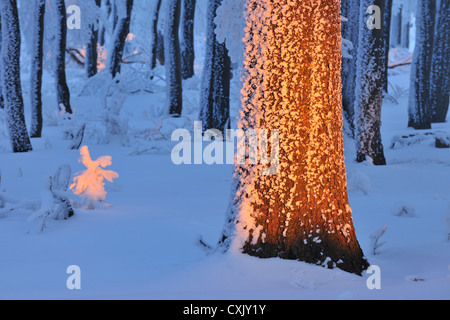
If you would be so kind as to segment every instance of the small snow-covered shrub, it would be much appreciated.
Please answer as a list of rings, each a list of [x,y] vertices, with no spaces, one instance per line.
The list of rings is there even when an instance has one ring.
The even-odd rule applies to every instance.
[[[397,216],[398,217],[415,217],[416,215],[415,210],[416,209],[406,204],[398,204],[394,207],[393,211],[393,215]]]
[[[365,173],[359,170],[349,175],[348,184],[348,191],[351,193],[356,193],[360,192],[365,195],[369,195],[371,193],[372,187],[370,177]]]
[[[384,226],[382,227],[372,234],[370,236],[371,241],[372,253],[373,255],[377,255],[381,252],[379,252],[379,248],[385,244],[386,242],[384,241],[380,241],[381,237],[384,235],[388,228],[387,226]]]

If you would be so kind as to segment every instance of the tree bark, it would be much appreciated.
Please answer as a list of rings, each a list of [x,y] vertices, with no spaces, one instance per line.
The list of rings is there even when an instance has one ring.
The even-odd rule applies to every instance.
[[[91,24],[88,28],[89,28],[88,33],[88,41],[86,47],[86,52],[85,63],[86,73],[89,78],[97,74],[97,61],[98,57],[97,48],[99,35],[99,31],[96,28],[95,24]],[[101,0],[95,0],[97,6],[100,8],[101,4]]]
[[[408,127],[412,127],[415,129],[431,129],[431,110],[429,102],[430,92],[430,74],[432,63],[433,47],[435,27],[436,1],[424,0],[418,0],[417,7],[417,11],[416,44],[413,56],[413,62],[411,68],[410,89],[408,115]]]
[[[384,20],[382,28],[383,28],[384,32],[385,59],[385,65],[383,77],[383,89],[387,94],[389,85],[388,78],[388,66],[389,62],[390,42],[391,24],[393,0],[386,0],[385,5]]]
[[[188,79],[194,76],[194,63],[195,59],[194,40],[194,24],[195,12],[196,0],[183,0],[183,16],[182,20],[181,55],[182,77],[184,79]]]
[[[33,43],[32,55],[31,80],[30,96],[31,98],[31,125],[30,134],[32,138],[38,138],[42,136],[43,121],[42,112],[42,91],[41,93],[42,85],[43,63],[43,48],[44,28],[45,6],[45,0],[35,0],[34,14]]]
[[[169,115],[176,116],[180,116],[182,112],[182,85],[181,62],[180,46],[178,33],[179,29],[181,8],[181,0],[168,0],[165,41],[165,58],[166,70],[167,92],[167,99]]]
[[[152,45],[151,50],[151,70],[152,70],[156,68],[156,64],[158,53],[158,48],[159,40],[160,40],[158,36],[158,24],[161,5],[162,0],[157,0],[156,4],[152,17],[152,26],[151,41]]]
[[[349,125],[352,136],[355,129],[354,124],[355,116],[354,105],[355,97],[356,75],[356,69],[357,53],[359,42],[359,0],[343,0],[341,7],[341,14],[349,20],[342,23],[342,37],[352,42],[353,46],[352,53],[352,59],[346,58],[342,58],[342,99],[344,115]]]
[[[368,265],[356,238],[347,197],[345,167],[343,150],[341,78],[341,37],[340,0],[307,0],[293,2],[289,0],[253,0],[246,3],[245,52],[241,118],[238,127],[244,130],[279,130],[279,164],[277,174],[264,175],[262,171],[268,167],[261,163],[236,165],[233,188],[235,197],[232,202],[221,242],[225,249],[231,248],[262,258],[276,257],[299,260],[331,268],[336,267],[359,275]],[[271,145],[277,145],[276,138]]]
[[[199,120],[202,121],[203,131],[210,129],[217,129],[225,133],[226,127],[230,119],[230,74],[231,63],[225,43],[218,43],[215,33],[216,26],[214,22],[216,15],[216,11],[222,0],[210,0],[208,4],[207,23],[207,47],[205,56],[200,103],[200,111]]]
[[[384,32],[383,28],[379,29],[369,29],[366,23],[371,15],[367,13],[367,8],[372,5],[378,6],[381,10],[381,18],[384,14],[385,0],[362,0],[360,10],[360,26],[358,54],[355,102],[357,155],[356,159],[359,163],[365,161],[367,156],[371,157],[375,165],[385,165],[386,161],[381,136],[381,112],[383,100],[383,79],[385,64],[385,47]]]
[[[2,72],[0,72],[0,109],[4,109],[4,102],[3,91],[2,76]],[[2,33],[1,18],[0,20],[0,57],[2,53]]]
[[[430,104],[433,123],[441,123],[446,121],[446,119],[449,107],[450,93],[450,1],[441,0],[440,4],[433,50],[433,56],[431,72],[430,99]]]
[[[70,92],[67,84],[66,75],[65,55],[66,53],[67,26],[66,17],[66,8],[64,0],[55,0],[56,7],[57,23],[58,26],[56,34],[55,62],[55,67],[56,85],[58,106],[63,105],[67,113],[71,114],[72,110],[70,100]]]
[[[113,79],[119,73],[120,73],[123,54],[126,39],[130,31],[131,14],[132,12],[134,0],[121,0],[125,1],[125,5],[126,15],[123,17],[114,17],[113,19],[117,20],[117,22],[114,31],[112,47],[110,50],[108,64],[109,71]],[[116,9],[114,10],[118,10],[116,2],[114,5]]]
[[[16,0],[1,0],[0,7],[2,30],[2,49],[1,62],[2,84],[6,110],[7,110],[7,122],[11,145],[14,153],[32,151],[30,139],[26,128],[24,112],[24,105],[21,86],[20,69],[20,54],[21,42],[20,27]]]

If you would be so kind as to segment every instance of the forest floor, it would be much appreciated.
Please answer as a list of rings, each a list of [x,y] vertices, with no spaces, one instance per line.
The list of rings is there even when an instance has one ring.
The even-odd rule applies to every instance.
[[[362,277],[301,262],[276,259],[261,260],[236,252],[207,254],[199,243],[200,238],[212,245],[219,239],[230,194],[230,184],[233,167],[229,165],[174,165],[169,154],[174,143],[166,140],[174,128],[181,126],[189,127],[196,114],[200,82],[198,76],[185,83],[185,117],[171,121],[161,116],[165,97],[162,81],[156,83],[149,92],[134,93],[126,100],[120,116],[127,119],[127,135],[117,136],[106,144],[102,143],[102,99],[97,96],[72,96],[73,106],[76,110],[75,120],[65,120],[55,114],[54,95],[47,89],[44,106],[47,116],[44,138],[32,140],[34,151],[26,154],[12,154],[5,143],[0,148],[1,189],[21,199],[39,199],[45,178],[50,175],[62,164],[69,164],[74,173],[83,170],[78,151],[68,149],[70,142],[63,137],[83,123],[87,124],[85,143],[90,149],[93,158],[104,155],[111,155],[113,162],[110,168],[121,175],[113,184],[107,183],[107,201],[111,207],[88,210],[77,209],[74,217],[64,221],[48,221],[42,233],[36,231],[36,223],[28,221],[29,213],[18,210],[0,218],[0,299],[450,299],[450,244],[448,240],[450,208],[450,149],[435,149],[433,134],[450,134],[450,123],[441,124],[420,133],[406,127],[409,77],[409,66],[391,69],[391,95],[396,99],[384,99],[382,136],[388,165],[380,167],[367,162],[356,164],[353,139],[345,138],[345,151],[349,185],[349,194],[357,236],[369,262],[381,268],[381,290],[369,290],[366,282],[370,275],[365,273]],[[81,269],[81,290],[68,290],[66,285],[68,265],[78,265]],[[374,255],[371,235],[385,227],[386,231],[379,241],[383,244]],[[238,104],[236,96],[233,101],[234,115]]]

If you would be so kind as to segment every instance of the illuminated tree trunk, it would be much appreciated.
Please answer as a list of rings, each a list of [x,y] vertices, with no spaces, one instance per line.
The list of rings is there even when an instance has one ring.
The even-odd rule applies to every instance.
[[[367,8],[372,5],[378,6],[381,10],[381,16],[383,16],[384,10],[385,0],[362,0],[360,10],[360,27],[357,66],[357,71],[355,101],[355,111],[357,154],[356,160],[359,162],[365,161],[367,156],[370,157],[375,165],[386,165],[381,135],[381,115],[383,99],[383,86],[385,66],[385,45],[383,25],[381,22],[381,29],[369,29],[366,22],[368,21],[371,14],[367,13]]]
[[[238,126],[243,130],[256,129],[279,130],[279,160],[278,171],[273,175],[262,175],[269,165],[255,164],[236,165],[233,185],[234,193],[221,243],[226,248],[232,248],[262,258],[276,257],[299,260],[331,268],[336,267],[359,275],[368,266],[356,237],[347,195],[342,130],[343,124],[341,90],[341,37],[340,0],[315,0],[293,1],[251,0],[246,3],[246,41],[244,66],[246,71],[243,81],[241,118]],[[269,150],[277,143],[273,140]]]

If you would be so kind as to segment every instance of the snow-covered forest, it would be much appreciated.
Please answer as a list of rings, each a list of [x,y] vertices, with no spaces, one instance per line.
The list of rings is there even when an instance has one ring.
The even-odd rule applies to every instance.
[[[450,0],[0,0],[0,299],[288,300],[329,299],[450,299],[450,128],[448,111],[450,96]]]

